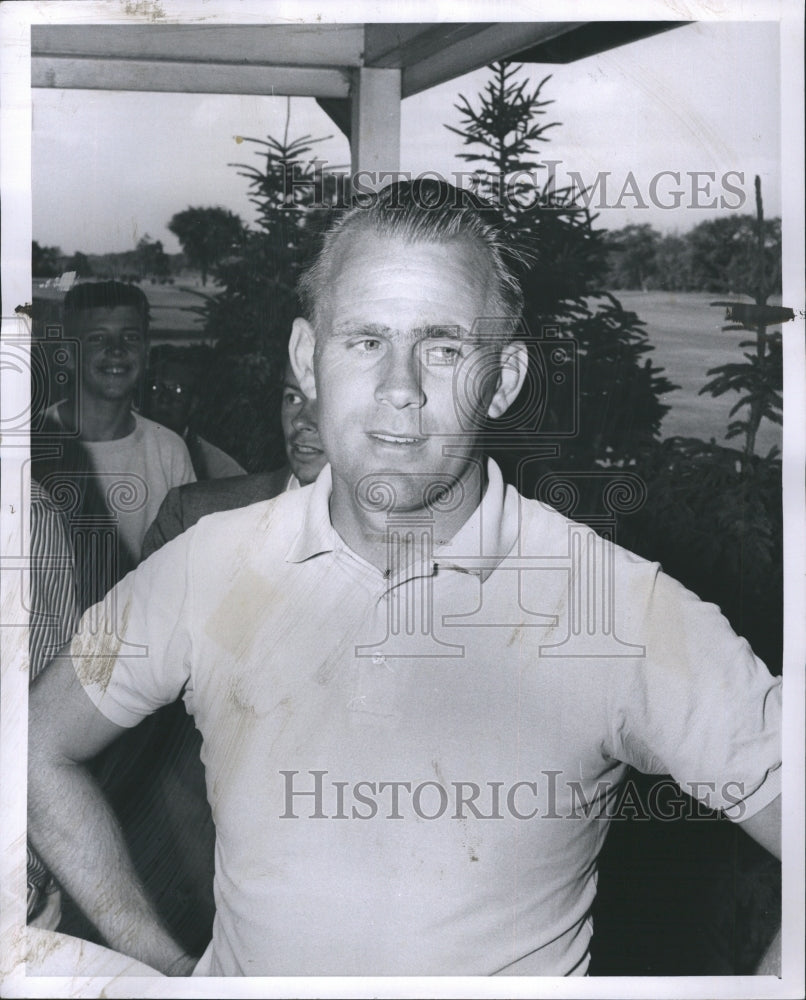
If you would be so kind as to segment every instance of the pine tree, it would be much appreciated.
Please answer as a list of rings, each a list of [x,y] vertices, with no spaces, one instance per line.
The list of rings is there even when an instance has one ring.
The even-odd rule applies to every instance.
[[[478,192],[498,206],[508,223],[517,224],[523,199],[529,199],[533,193],[533,186],[521,176],[536,170],[535,144],[546,139],[548,130],[560,126],[558,122],[543,123],[539,120],[546,114],[545,108],[555,102],[541,99],[542,89],[551,76],[544,77],[531,91],[527,90],[527,79],[517,83],[518,66],[499,61],[489,67],[493,75],[482,92],[478,111],[463,94],[456,106],[464,120],[463,128],[445,127],[463,138],[463,145],[477,147],[476,151],[458,153],[459,158],[468,162],[489,164],[475,171],[475,182]]]
[[[741,347],[752,349],[752,353],[744,353],[745,361],[728,363],[709,370],[707,374],[715,377],[700,390],[700,394],[708,393],[716,397],[728,392],[743,393],[730,412],[731,417],[747,406],[745,419],[734,420],[728,425],[727,439],[745,434],[744,455],[746,462],[755,454],[756,437],[763,418],[782,425],[783,400],[781,395],[783,380],[782,345],[781,331],[767,330],[767,324],[761,321],[755,328],[755,340],[741,342]],[[781,265],[780,254],[771,254],[767,245],[760,176],[755,176],[755,187],[757,213],[753,238],[745,239],[739,249],[739,255],[750,258],[743,268],[743,279],[737,290],[751,294],[757,306],[764,306],[776,281],[780,282]],[[724,329],[744,329],[744,325],[734,326]]]
[[[511,467],[541,440],[555,441],[561,447],[557,467],[568,470],[629,465],[657,436],[666,407],[660,396],[674,388],[647,357],[652,349],[639,318],[601,288],[606,266],[606,249],[602,232],[594,228],[591,212],[577,204],[567,190],[557,190],[538,159],[537,143],[549,141],[548,132],[560,123],[544,121],[551,101],[542,96],[550,76],[531,86],[526,78],[518,80],[523,67],[500,61],[489,67],[492,76],[474,102],[461,94],[457,106],[462,122],[459,128],[448,126],[470,149],[457,155],[477,166],[473,179],[475,190],[497,207],[513,244],[524,250],[526,262],[520,265],[526,301],[525,321],[535,343],[534,370],[544,373],[538,391],[544,394],[538,435],[520,431],[520,454],[513,454],[511,443],[502,459]],[[542,333],[555,334],[568,343],[569,358],[576,354],[578,378],[565,378],[560,386],[552,382],[552,347]]]

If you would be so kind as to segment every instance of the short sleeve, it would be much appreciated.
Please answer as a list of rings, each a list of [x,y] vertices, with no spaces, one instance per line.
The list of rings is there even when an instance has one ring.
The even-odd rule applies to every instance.
[[[172,477],[171,487],[182,485],[195,482],[197,478],[194,470],[189,452],[184,442],[179,437],[178,441],[177,454],[174,464],[174,474]]]
[[[623,660],[615,670],[611,716],[614,756],[646,773],[670,773],[685,791],[735,820],[750,818],[780,793],[781,738],[781,683],[753,653],[747,641],[736,635],[716,605],[706,603],[654,567],[646,565],[651,577],[642,609],[638,609],[645,656]]]
[[[141,560],[146,559],[170,540],[181,534],[184,529],[181,513],[182,509],[181,494],[177,486],[168,491],[158,510],[156,517],[146,532],[143,542]]]
[[[172,702],[184,693],[189,709],[192,690],[190,682],[192,601],[189,546],[191,541],[186,533],[166,545],[124,578],[101,602],[84,613],[70,651],[76,673],[86,692],[98,709],[117,726],[132,727],[163,705]]]

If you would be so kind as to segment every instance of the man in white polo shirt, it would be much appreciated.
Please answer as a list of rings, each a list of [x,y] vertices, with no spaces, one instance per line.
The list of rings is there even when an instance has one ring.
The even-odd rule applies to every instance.
[[[304,393],[316,396],[328,465],[313,485],[252,506],[209,516],[157,552],[116,588],[106,613],[117,616],[116,634],[94,637],[83,630],[31,697],[31,835],[47,861],[112,946],[170,974],[229,975],[563,975],[587,971],[597,857],[630,766],[675,777],[682,787],[733,818],[768,849],[777,851],[780,759],[780,686],[720,615],[649,564],[505,485],[497,467],[481,455],[484,421],[504,415],[524,383],[528,351],[514,336],[522,299],[496,230],[454,189],[427,182],[392,187],[340,219],[301,285],[306,317],[295,322],[289,353]],[[80,765],[121,732],[181,693],[202,735],[207,788],[216,828],[214,937],[198,964],[169,939],[132,875],[119,835]]]

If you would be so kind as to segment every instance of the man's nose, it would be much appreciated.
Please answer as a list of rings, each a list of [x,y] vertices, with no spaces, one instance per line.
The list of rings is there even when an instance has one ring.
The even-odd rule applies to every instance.
[[[375,393],[376,399],[380,402],[387,402],[397,409],[402,409],[408,406],[422,406],[426,400],[422,388],[420,363],[415,353],[403,349],[391,351],[384,363],[380,379]]]
[[[122,335],[117,337],[113,335],[106,338],[105,351],[110,354],[115,355],[122,355],[128,352],[128,346]]]
[[[306,430],[317,431],[318,429],[315,399],[306,399],[292,418],[292,426],[298,431]]]

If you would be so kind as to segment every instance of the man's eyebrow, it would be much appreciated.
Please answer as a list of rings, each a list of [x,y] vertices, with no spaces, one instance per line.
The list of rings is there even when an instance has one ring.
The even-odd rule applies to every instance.
[[[464,327],[458,324],[433,324],[415,328],[412,332],[419,335],[424,339],[443,339],[447,338],[464,339],[468,337],[470,332]]]
[[[370,337],[375,336],[379,337],[386,336],[395,332],[393,328],[383,324],[369,322],[355,323],[348,320],[339,324],[333,329],[332,333],[337,336],[365,336]]]
[[[369,322],[354,324],[347,321],[334,328],[332,332],[333,336],[358,336],[369,337],[402,336],[419,339],[442,339],[446,338],[467,339],[471,332],[460,324],[431,324],[414,327],[408,330],[402,330],[383,324]]]

